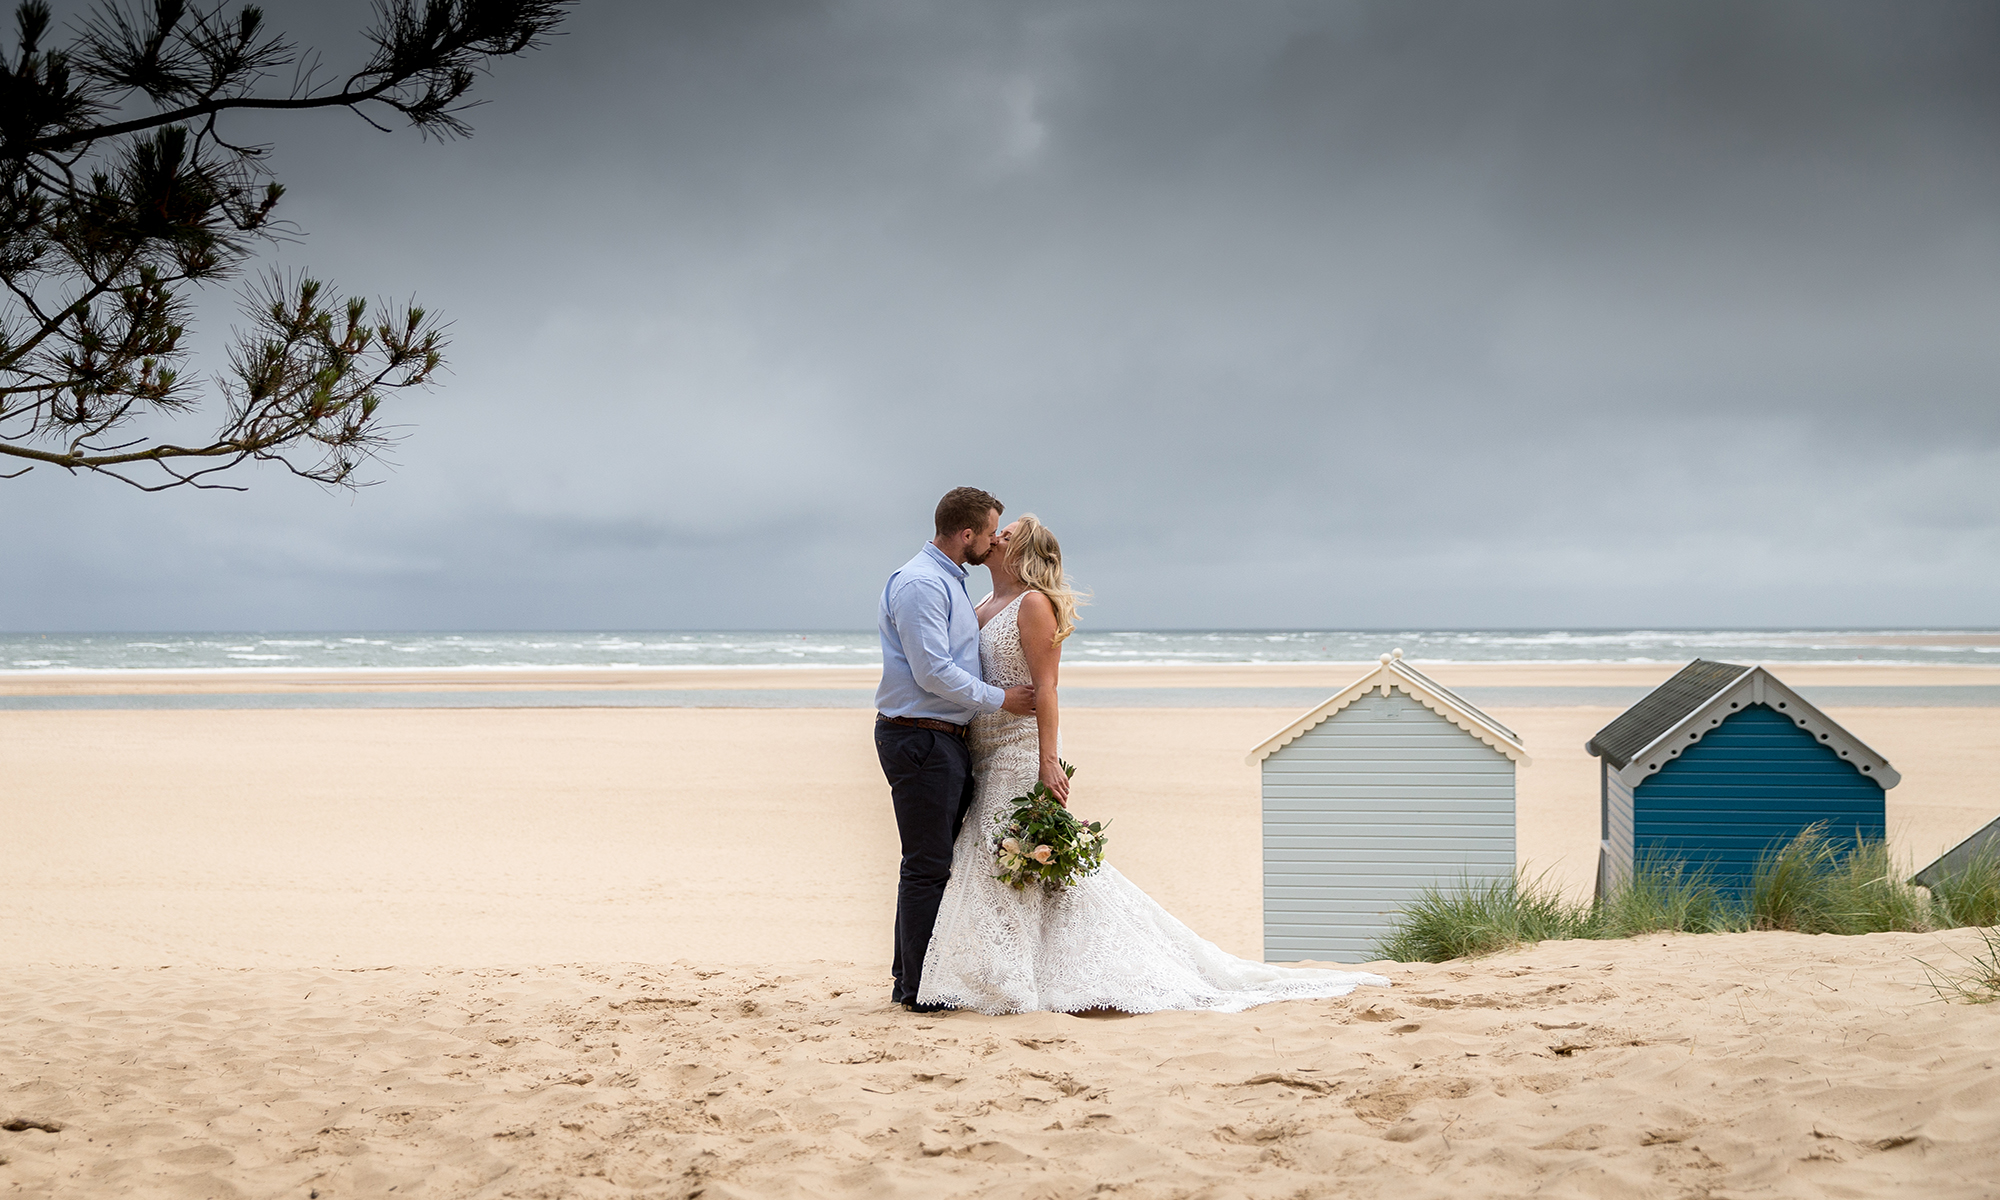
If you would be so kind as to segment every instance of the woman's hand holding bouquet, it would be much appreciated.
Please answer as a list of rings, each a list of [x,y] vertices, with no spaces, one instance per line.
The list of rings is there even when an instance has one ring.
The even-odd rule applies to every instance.
[[[1012,812],[1000,822],[993,839],[998,870],[995,877],[1019,891],[1034,883],[1057,889],[1075,884],[1102,866],[1105,822],[1084,822],[1069,811],[1044,782],[1038,781],[1030,792],[1014,799]],[[1074,766],[1061,763],[1065,779],[1074,775]]]

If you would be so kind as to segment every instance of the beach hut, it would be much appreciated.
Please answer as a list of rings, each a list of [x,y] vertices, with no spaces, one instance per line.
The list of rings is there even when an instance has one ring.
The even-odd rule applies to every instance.
[[[1515,766],[1529,761],[1518,735],[1402,660],[1400,650],[1382,656],[1379,666],[1257,747],[1247,760],[1261,768],[1263,801],[1265,958],[1271,961],[1366,961],[1390,929],[1397,913],[1427,887],[1510,879],[1515,871]]]
[[[1600,762],[1600,859],[1597,884],[1600,896],[1648,857],[1707,867],[1726,889],[1746,887],[1759,856],[1822,821],[1833,840],[1880,839],[1886,832],[1884,792],[1900,780],[1888,761],[1761,667],[1696,660],[1598,732],[1585,746]]]

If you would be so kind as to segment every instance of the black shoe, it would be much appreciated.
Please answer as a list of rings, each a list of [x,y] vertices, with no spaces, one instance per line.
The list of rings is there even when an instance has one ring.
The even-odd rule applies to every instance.
[[[956,1006],[947,1004],[908,1002],[903,1002],[903,1006],[912,1013],[933,1013],[957,1011]]]

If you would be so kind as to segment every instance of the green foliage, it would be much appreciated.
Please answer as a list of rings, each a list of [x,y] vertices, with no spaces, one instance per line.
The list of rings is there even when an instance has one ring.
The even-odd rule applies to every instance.
[[[1896,869],[1885,841],[1860,839],[1849,850],[1827,837],[1824,823],[1815,823],[1786,844],[1761,856],[1745,898],[1750,927],[1811,933],[1850,934],[1893,931],[1924,931],[1937,927],[1933,903],[1921,890],[1905,882],[1906,872]]]
[[[2000,926],[2000,842],[1990,842],[1977,852],[1965,866],[1936,881],[1930,890],[1939,908],[1940,924],[1955,926]]]
[[[1806,931],[1849,935],[1890,931],[1924,932],[1945,926],[1933,898],[1907,880],[1909,872],[1897,867],[1884,840],[1862,840],[1835,861],[1824,884],[1826,898],[1820,927]]]
[[[352,485],[357,466],[390,443],[379,413],[385,396],[432,382],[443,364],[442,324],[416,307],[366,306],[310,279],[268,280],[245,297],[250,324],[229,351],[218,421],[193,439],[161,427],[201,406],[196,373],[185,370],[192,290],[240,276],[255,250],[291,234],[272,217],[285,191],[266,166],[270,147],[244,143],[227,125],[239,109],[278,113],[333,107],[406,121],[426,135],[463,136],[467,91],[494,61],[538,46],[574,0],[381,0],[366,39],[373,52],[351,73],[322,77],[317,58],[265,27],[260,9],[187,0],[101,1],[68,27],[66,47],[47,44],[54,25],[45,0],[23,0],[16,9],[14,53],[0,49],[0,460],[24,464],[5,479],[43,465],[107,475],[149,490],[192,485],[246,461],[268,461],[325,484]]]
[[[1035,883],[1054,889],[1069,886],[1096,871],[1102,864],[1105,843],[1103,822],[1084,822],[1071,813],[1039,779],[1028,793],[1014,799],[1012,812],[1002,821],[992,838],[998,870],[994,876],[1019,891]],[[1066,777],[1073,777],[1076,769],[1066,762],[1060,763]]]
[[[1924,964],[1934,990],[1943,1001],[1984,1004],[2000,1000],[2000,930],[1985,928],[1979,931],[1984,949],[1971,955],[1960,955],[1965,965],[1957,970],[1945,971]]]
[[[1725,932],[1743,928],[1741,909],[1714,881],[1705,865],[1691,868],[1681,860],[1650,858],[1640,861],[1629,880],[1615,888],[1592,909],[1594,937],[1624,937],[1664,931]]]
[[[1860,840],[1849,848],[1827,837],[1823,826],[1815,825],[1760,857],[1748,887],[1738,896],[1719,887],[1706,869],[1671,860],[1647,860],[1607,895],[1589,902],[1566,901],[1543,877],[1430,888],[1403,911],[1377,953],[1398,961],[1436,961],[1494,952],[1520,943],[1559,938],[1619,938],[1666,931],[1704,933],[1758,929],[1837,934],[1896,931],[1917,932],[1973,923],[1991,923],[2000,901],[2000,861],[1990,854],[1940,884],[1932,896],[1907,882],[1882,840]]]
[[[1464,881],[1454,886],[1426,888],[1417,901],[1403,911],[1389,937],[1378,947],[1377,957],[1398,961],[1441,961],[1490,953],[1524,942],[1590,936],[1588,910],[1566,902],[1544,876],[1486,881]]]
[[[1756,929],[1819,932],[1824,922],[1827,897],[1825,883],[1837,865],[1838,851],[1824,836],[1824,825],[1815,823],[1786,844],[1761,854],[1744,897],[1751,926]]]

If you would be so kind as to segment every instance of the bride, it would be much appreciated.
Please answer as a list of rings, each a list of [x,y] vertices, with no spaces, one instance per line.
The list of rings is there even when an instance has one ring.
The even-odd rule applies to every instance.
[[[1067,889],[1050,890],[1036,884],[1018,892],[994,877],[993,831],[1038,779],[1066,801],[1069,783],[1061,768],[1057,680],[1062,641],[1073,631],[1078,599],[1064,575],[1058,541],[1031,513],[1021,517],[996,536],[988,565],[995,589],[978,607],[981,667],[986,681],[1002,688],[1033,682],[1037,714],[1021,717],[1003,711],[976,717],[969,729],[976,796],[954,845],[952,868],[924,963],[917,1004],[970,1009],[989,1014],[1110,1009],[1136,1013],[1173,1009],[1236,1011],[1274,1000],[1345,995],[1361,984],[1388,986],[1387,978],[1365,973],[1274,966],[1233,957],[1195,934],[1109,864]]]

